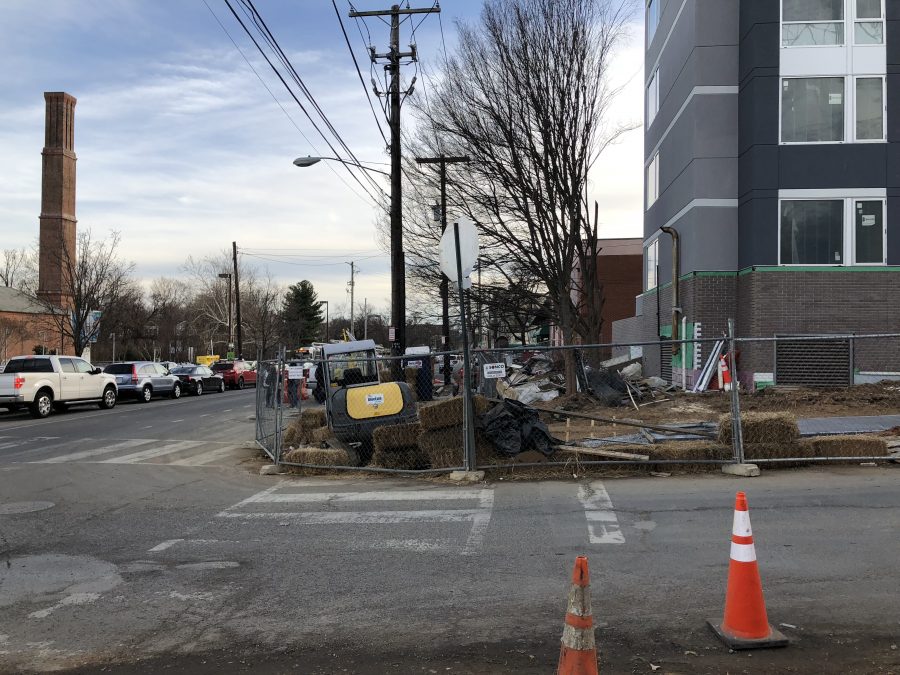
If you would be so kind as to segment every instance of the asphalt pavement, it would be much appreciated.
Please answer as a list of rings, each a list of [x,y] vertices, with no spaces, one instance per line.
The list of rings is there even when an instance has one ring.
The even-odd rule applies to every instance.
[[[575,555],[586,554],[590,561],[597,635],[604,673],[900,673],[898,580],[900,497],[898,466],[821,468],[768,472],[752,480],[710,475],[532,482],[497,482],[458,486],[439,480],[255,475],[255,451],[236,449],[240,441],[252,437],[252,392],[231,392],[193,400],[127,405],[110,412],[86,409],[41,422],[0,417],[0,444],[54,436],[42,443],[76,443],[47,449],[16,444],[0,449],[0,672],[22,672],[73,669],[77,672],[458,673],[553,673],[564,619],[566,593]],[[723,612],[734,493],[747,490],[770,620],[794,641],[788,649],[732,654],[712,636],[704,621]],[[232,444],[233,454],[199,465],[178,464],[162,455],[112,462],[102,460],[154,450],[154,443],[71,459],[97,445],[146,438],[163,445],[201,439]],[[135,435],[132,428],[149,425],[153,434]]]

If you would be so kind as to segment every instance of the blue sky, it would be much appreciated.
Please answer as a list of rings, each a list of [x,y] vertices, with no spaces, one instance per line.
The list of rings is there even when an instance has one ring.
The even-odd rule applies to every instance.
[[[331,154],[231,15],[223,0],[206,0],[292,118],[288,119],[213,17],[203,0],[5,0],[0,35],[0,86],[4,92],[0,118],[0,248],[31,246],[37,237],[45,91],[65,90],[76,97],[77,218],[100,236],[112,229],[122,232],[122,255],[135,262],[138,277],[179,276],[186,257],[214,254],[236,240],[240,247],[253,250],[302,249],[310,255],[333,256],[291,265],[255,260],[285,284],[307,277],[334,306],[346,302],[347,260],[361,258],[356,297],[385,309],[389,295],[388,262],[375,241],[376,207],[350,190],[324,163],[301,170],[290,164],[297,155]],[[255,4],[310,90],[355,154],[363,161],[388,161],[330,0],[256,0]],[[607,236],[640,236],[642,189],[641,132],[635,131],[606,153],[592,178]],[[621,119],[642,119],[642,50],[638,32],[616,62],[613,75],[617,83],[629,83],[614,114]],[[456,19],[476,20],[482,3],[471,0],[447,0],[440,5],[447,48],[454,47]],[[420,55],[429,73],[441,50],[440,23],[432,16],[415,33]],[[355,22],[347,17],[348,0],[337,2],[367,82],[368,60]],[[389,28],[376,18],[365,23],[375,45],[384,50]],[[382,9],[392,3],[356,0],[356,9]],[[401,44],[409,43],[408,24],[403,25]],[[429,83],[420,76],[416,91]]]

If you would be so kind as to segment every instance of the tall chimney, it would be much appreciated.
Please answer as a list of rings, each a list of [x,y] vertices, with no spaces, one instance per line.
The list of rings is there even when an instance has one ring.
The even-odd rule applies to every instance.
[[[71,290],[64,271],[67,263],[74,264],[76,253],[76,226],[75,207],[76,185],[76,156],[74,150],[74,111],[76,99],[65,92],[45,92],[46,111],[45,122],[45,144],[42,154],[42,200],[40,218],[39,257],[39,280],[38,295],[57,306],[66,307],[70,304]]]

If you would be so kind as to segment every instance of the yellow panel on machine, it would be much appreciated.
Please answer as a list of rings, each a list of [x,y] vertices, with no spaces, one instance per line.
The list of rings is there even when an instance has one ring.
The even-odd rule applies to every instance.
[[[347,388],[347,413],[353,419],[358,420],[369,419],[398,414],[403,411],[404,405],[402,392],[396,381],[368,386]]]

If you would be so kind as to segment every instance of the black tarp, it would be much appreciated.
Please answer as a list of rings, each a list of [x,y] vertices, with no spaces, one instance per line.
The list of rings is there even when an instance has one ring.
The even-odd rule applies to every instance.
[[[563,442],[551,436],[548,428],[540,419],[538,411],[514,400],[506,399],[477,420],[476,426],[481,432],[494,446],[499,455],[511,457],[528,450],[536,450],[547,456],[552,454],[554,446]]]

